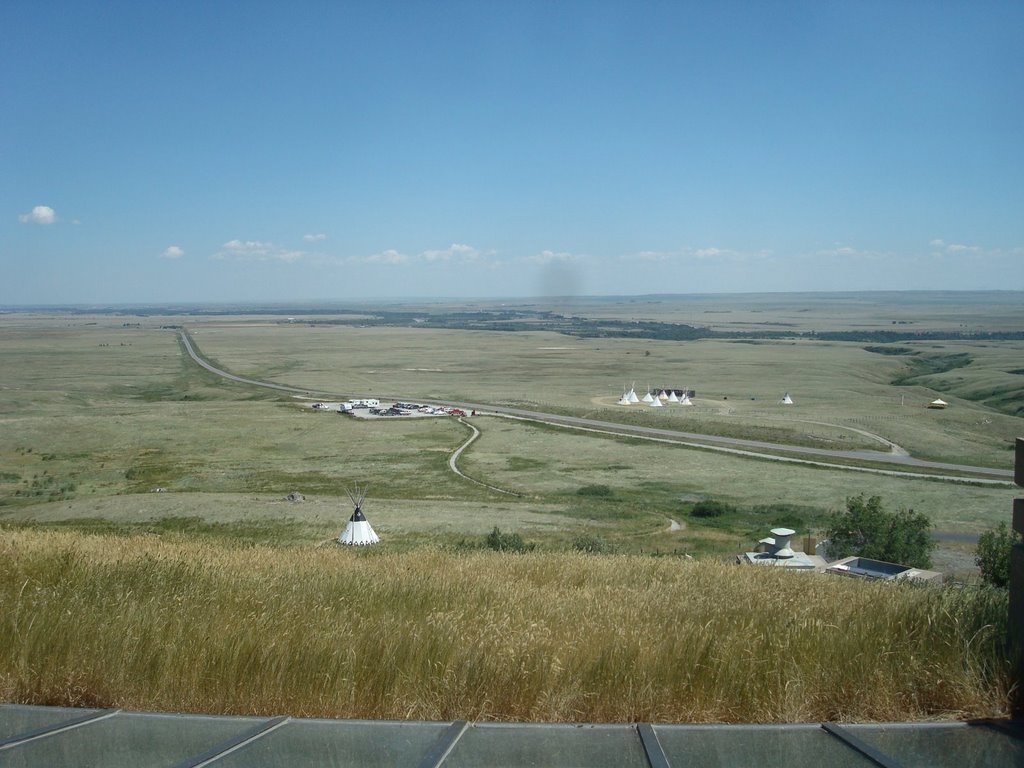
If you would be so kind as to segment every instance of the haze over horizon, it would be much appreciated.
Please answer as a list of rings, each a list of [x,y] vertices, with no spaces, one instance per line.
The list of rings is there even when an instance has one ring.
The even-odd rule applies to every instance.
[[[0,6],[0,24],[8,33],[0,53],[0,305],[344,301],[370,297],[431,298],[893,290],[1024,290],[1024,98],[1024,51],[1018,41],[1023,3],[726,3],[705,5],[613,2],[519,3],[230,4],[30,3],[17,0]]]

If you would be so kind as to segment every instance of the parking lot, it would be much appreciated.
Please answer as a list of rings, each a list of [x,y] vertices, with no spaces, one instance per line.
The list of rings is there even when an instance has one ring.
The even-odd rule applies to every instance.
[[[475,415],[475,412],[468,413],[463,409],[441,406],[435,406],[404,401],[378,403],[376,400],[362,401],[332,402],[321,401],[310,404],[311,408],[326,412],[332,412],[364,419],[399,417],[414,418],[444,416],[459,416]]]

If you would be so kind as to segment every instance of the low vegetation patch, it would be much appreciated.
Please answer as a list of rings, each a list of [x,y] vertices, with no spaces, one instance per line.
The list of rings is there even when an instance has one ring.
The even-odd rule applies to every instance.
[[[67,532],[0,529],[0,701],[172,711],[352,718],[593,722],[790,722],[832,720],[897,720],[1005,716],[1009,673],[1003,653],[1008,601],[1004,590],[926,588],[664,558],[526,552],[514,557],[483,550],[463,552],[423,549],[402,555],[374,549],[246,546],[181,537],[85,535]]]
[[[612,489],[606,485],[590,485],[579,488],[576,495],[580,496],[602,498],[609,498],[614,495]]]
[[[693,517],[705,518],[720,517],[726,514],[735,512],[735,507],[724,502],[713,500],[703,500],[695,503],[690,511],[690,515]]]
[[[59,531],[122,537],[154,536],[203,540],[213,539],[239,546],[309,542],[309,530],[303,523],[290,519],[258,519],[223,522],[211,521],[198,516],[183,516],[173,515],[150,520],[116,521],[98,517],[90,517],[45,521],[6,521],[2,524],[9,530],[42,531]]]
[[[30,481],[26,480],[22,486],[15,489],[13,493],[0,499],[0,504],[23,502],[48,502],[66,500],[74,497],[78,485],[72,480],[59,478],[44,471],[41,475],[37,474]]]
[[[873,353],[892,356],[915,355],[919,352],[907,347],[897,346],[880,346],[873,345],[863,347],[864,350]]]
[[[573,539],[572,546],[574,551],[592,554],[613,554],[617,551],[617,547],[606,539],[591,533],[584,533]]]
[[[775,527],[791,528],[801,535],[825,529],[831,517],[829,511],[814,507],[783,503],[744,505],[716,499],[705,499],[690,504],[688,513],[692,524],[736,533],[748,539],[756,540],[765,535],[768,529]]]
[[[974,361],[970,353],[950,353],[948,354],[930,354],[917,356],[908,362],[906,369],[894,378],[892,384],[899,385],[927,384],[923,380],[927,377],[947,372],[970,365]]]
[[[491,532],[485,537],[484,542],[485,547],[493,551],[504,552],[521,553],[531,551],[535,548],[535,544],[525,542],[519,533],[503,533],[496,525]]]

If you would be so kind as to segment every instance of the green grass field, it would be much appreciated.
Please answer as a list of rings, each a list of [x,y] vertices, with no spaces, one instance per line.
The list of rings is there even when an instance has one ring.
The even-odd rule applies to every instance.
[[[477,535],[496,525],[550,532],[558,545],[582,526],[601,526],[631,549],[706,552],[710,541],[735,550],[762,524],[756,516],[737,521],[731,536],[690,523],[684,534],[666,535],[667,519],[685,521],[687,502],[713,496],[742,505],[789,504],[805,508],[809,527],[855,493],[880,494],[889,506],[923,510],[943,529],[975,532],[1006,518],[1013,489],[902,478],[772,462],[658,443],[557,429],[503,419],[477,419],[484,435],[462,456],[462,468],[473,477],[522,495],[500,495],[456,477],[447,469],[447,457],[469,434],[461,424],[441,419],[365,422],[311,411],[290,395],[225,381],[202,370],[185,356],[173,331],[160,328],[182,318],[15,314],[1,316],[0,361],[3,365],[0,514],[8,520],[145,519],[195,516],[217,522],[286,518],[312,538],[329,535],[347,515],[344,487],[358,481],[370,485],[374,518],[400,538]],[[890,383],[906,369],[906,356],[878,354],[848,343],[585,340],[549,333],[489,333],[401,328],[313,327],[275,317],[201,317],[189,322],[204,354],[237,374],[335,394],[469,400],[519,405],[622,422],[842,448],[879,447],[864,431],[895,441],[916,455],[968,464],[1009,467],[1012,439],[1024,431],[1024,420],[950,393],[955,390],[982,399],[997,375],[1023,380],[1014,370],[1021,343],[943,343],[949,354],[970,356],[973,363],[946,372],[919,374],[909,386]],[[698,391],[697,407],[652,409],[614,405],[622,388],[634,381],[641,392],[648,386],[688,386]],[[822,312],[822,308],[758,306],[734,311],[785,317]],[[581,500],[577,489],[598,482],[614,489],[614,501]],[[686,302],[678,302],[673,316],[665,302],[650,303],[661,319],[686,316]],[[310,497],[305,506],[278,503],[294,489]],[[953,405],[943,412],[922,405],[940,394]],[[840,306],[846,328],[863,307]],[[791,391],[797,404],[786,408],[776,402],[781,392]],[[637,521],[638,529],[617,530],[616,518]],[[907,307],[895,306],[880,317],[907,317]],[[1005,327],[1004,308],[994,307],[994,327]]]

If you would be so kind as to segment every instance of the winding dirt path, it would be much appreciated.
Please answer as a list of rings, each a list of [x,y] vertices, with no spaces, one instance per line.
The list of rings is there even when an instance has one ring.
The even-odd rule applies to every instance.
[[[472,432],[468,439],[453,452],[449,458],[448,465],[452,472],[463,479],[497,492],[514,496],[521,496],[521,494],[486,483],[476,479],[466,474],[459,469],[457,462],[463,451],[471,445],[474,441],[480,437],[480,431],[475,425],[471,424],[461,417],[458,417],[458,422],[468,427]]]

